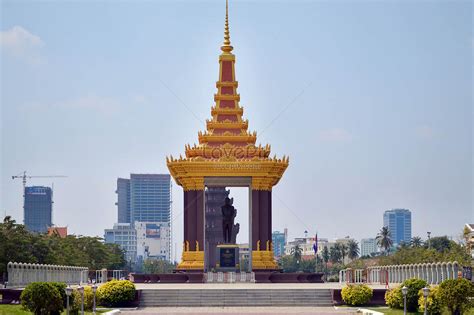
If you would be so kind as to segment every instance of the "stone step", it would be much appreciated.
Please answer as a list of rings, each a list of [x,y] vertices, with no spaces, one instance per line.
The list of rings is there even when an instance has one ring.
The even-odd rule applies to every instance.
[[[193,289],[178,290],[142,290],[140,306],[166,306],[170,307],[193,306],[219,306],[223,307],[228,306],[309,306],[313,307],[322,306],[332,306],[333,304],[331,293],[328,289],[231,289],[224,290],[220,289],[203,289],[205,290]]]

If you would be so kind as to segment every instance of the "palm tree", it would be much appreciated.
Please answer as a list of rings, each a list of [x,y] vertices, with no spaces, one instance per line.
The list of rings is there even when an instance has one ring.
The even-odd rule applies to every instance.
[[[380,248],[383,248],[386,253],[389,253],[389,251],[391,247],[393,244],[393,242],[391,238],[391,234],[387,226],[384,226],[379,232],[376,237],[377,244],[378,244]]]
[[[339,246],[338,244],[334,244],[336,245],[332,247],[331,248],[329,251],[330,260],[332,263],[336,263],[340,262],[342,256],[340,251]]]
[[[345,244],[341,243],[339,247],[339,249],[341,253],[342,258],[342,262],[344,265],[345,258],[348,253],[348,246]]]
[[[423,242],[421,238],[422,237],[416,236],[412,238],[410,242],[411,247],[417,248],[422,246],[423,244]]]
[[[296,244],[291,250],[291,253],[298,264],[301,259],[302,253],[302,248],[298,245],[300,244]]]
[[[348,257],[352,260],[353,260],[359,257],[359,253],[360,253],[358,242],[354,240],[350,240],[348,243]]]

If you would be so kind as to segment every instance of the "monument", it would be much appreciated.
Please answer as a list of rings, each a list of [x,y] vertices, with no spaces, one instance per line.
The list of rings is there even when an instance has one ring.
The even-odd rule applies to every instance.
[[[173,156],[167,157],[167,167],[178,185],[182,186],[184,193],[184,238],[182,258],[176,269],[182,271],[207,271],[210,265],[206,262],[210,256],[205,236],[208,230],[205,211],[206,207],[204,197],[208,189],[234,187],[247,187],[249,191],[249,247],[250,265],[253,271],[263,270],[268,271],[278,269],[273,253],[272,243],[272,187],[278,183],[289,164],[289,157],[270,157],[270,145],[256,145],[257,133],[248,131],[248,120],[243,119],[243,107],[239,104],[240,96],[237,92],[238,85],[235,72],[235,57],[230,39],[228,16],[228,4],[226,5],[224,40],[219,57],[219,76],[216,84],[217,92],[214,96],[215,105],[211,109],[211,119],[206,121],[206,131],[198,133],[198,145],[185,145],[185,157],[174,158]],[[226,240],[229,237],[227,228]],[[226,221],[226,227],[231,227]]]

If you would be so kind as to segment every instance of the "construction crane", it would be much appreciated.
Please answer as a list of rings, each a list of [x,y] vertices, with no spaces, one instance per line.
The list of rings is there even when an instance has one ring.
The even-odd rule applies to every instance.
[[[35,176],[27,175],[25,170],[24,172],[17,175],[12,176],[12,179],[22,179],[23,186],[23,190],[25,190],[26,186],[27,178],[29,179],[34,178],[63,178],[68,176],[58,175],[40,176]]]

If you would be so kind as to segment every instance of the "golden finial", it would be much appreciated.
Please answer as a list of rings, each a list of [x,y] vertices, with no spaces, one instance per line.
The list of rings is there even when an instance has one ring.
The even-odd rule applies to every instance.
[[[225,21],[224,40],[222,47],[221,45],[221,50],[225,53],[226,53],[230,54],[233,49],[232,45],[231,47],[230,36],[228,18],[228,0],[226,0],[226,12]]]

